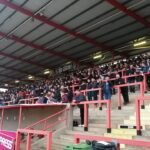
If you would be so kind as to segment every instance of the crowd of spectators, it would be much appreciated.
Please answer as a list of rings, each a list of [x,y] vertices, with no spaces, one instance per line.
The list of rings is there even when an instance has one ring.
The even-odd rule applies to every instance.
[[[70,102],[73,100],[74,94],[72,88],[72,86],[77,85],[75,89],[83,90],[88,89],[97,88],[101,87],[103,92],[101,99],[111,99],[112,94],[115,94],[115,89],[114,91],[113,86],[116,84],[122,84],[126,83],[122,80],[118,80],[122,77],[122,72],[120,72],[120,70],[124,70],[124,75],[128,75],[127,76],[136,74],[140,76],[138,77],[130,77],[127,81],[128,83],[132,83],[142,81],[143,79],[143,73],[146,73],[150,71],[150,57],[147,53],[142,55],[136,56],[131,58],[125,59],[120,60],[116,62],[111,62],[100,66],[96,66],[92,68],[88,68],[80,70],[78,69],[75,71],[68,73],[68,72],[49,80],[37,81],[31,84],[18,86],[10,89],[9,88],[7,92],[0,93],[0,105],[4,105],[4,103],[8,101],[12,101],[13,104],[18,104],[20,100],[29,97],[39,97],[37,103],[47,103],[60,102],[65,103]],[[87,92],[87,96],[88,100],[97,100],[98,98],[97,93],[99,92],[95,91]],[[148,76],[147,81],[149,89],[150,89],[150,76]],[[134,86],[129,89],[130,92],[135,92],[135,90]],[[116,78],[116,82],[115,80],[111,81],[108,80],[114,78]],[[128,89],[125,89],[121,91],[128,91]],[[129,100],[125,101],[128,103]]]

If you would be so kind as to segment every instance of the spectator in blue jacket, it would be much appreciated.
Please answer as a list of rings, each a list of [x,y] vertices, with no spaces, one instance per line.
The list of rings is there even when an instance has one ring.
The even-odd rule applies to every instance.
[[[108,75],[105,79],[105,81],[102,85],[102,87],[104,95],[104,99],[109,100],[111,100],[112,94],[112,85],[110,81],[109,82],[109,78]]]

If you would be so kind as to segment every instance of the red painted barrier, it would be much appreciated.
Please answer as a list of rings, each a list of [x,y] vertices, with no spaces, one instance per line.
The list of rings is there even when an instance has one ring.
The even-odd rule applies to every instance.
[[[97,101],[89,101],[77,103],[73,103],[70,105],[84,105],[84,112],[85,110],[84,115],[84,127],[85,131],[88,131],[88,119],[89,115],[88,111],[90,103],[91,104],[106,104],[107,108],[106,112],[107,114],[107,123],[106,128],[107,126],[107,132],[110,133],[111,131],[111,101],[109,100],[99,100]]]
[[[80,142],[80,140],[91,140],[89,141],[95,140],[100,141],[111,142],[115,142],[117,145],[117,150],[120,150],[120,144],[123,144],[133,146],[141,147],[141,148],[143,147],[148,148],[146,147],[150,148],[150,142],[146,141],[134,140],[125,139],[115,138],[104,137],[96,136],[83,135],[79,134],[75,134],[74,137],[74,142],[75,144],[79,144]]]
[[[121,93],[121,87],[126,87],[138,85],[140,86],[140,96],[144,96],[143,83],[144,82],[139,82],[135,83],[131,83],[119,85],[114,86],[114,88],[118,89],[118,109],[121,109],[122,104]],[[142,101],[141,105],[144,106],[144,101]]]
[[[145,100],[149,100],[150,102],[150,96],[140,96],[136,98],[136,125],[137,135],[142,135],[141,126],[141,117],[140,108],[140,104]],[[144,107],[146,106],[142,107],[142,109],[146,108]]]
[[[19,103],[28,104],[35,104],[36,103],[36,99],[37,101],[39,97],[35,97],[31,98],[23,99],[19,100]]]
[[[52,132],[50,131],[46,131],[34,130],[24,129],[20,129],[17,131],[16,142],[16,146],[15,150],[20,150],[21,139],[21,135],[23,134],[27,134],[27,143],[26,148],[27,150],[31,150],[31,142],[32,136],[37,135],[47,136],[46,150],[52,150]]]
[[[56,113],[45,118],[41,120],[26,127],[25,129],[33,129],[38,126],[39,127],[40,125],[41,129],[39,130],[44,130],[42,131],[49,129],[50,129],[56,125],[67,120],[67,113],[68,109],[66,107],[65,109]],[[48,121],[53,118],[56,117],[56,116],[61,114],[64,113],[65,111],[65,117],[60,119],[57,121],[50,124],[48,124]],[[41,126],[42,124],[42,128]]]

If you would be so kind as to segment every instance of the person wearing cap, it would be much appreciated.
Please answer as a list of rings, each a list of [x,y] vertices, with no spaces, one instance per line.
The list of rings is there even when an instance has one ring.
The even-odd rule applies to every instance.
[[[124,101],[124,105],[128,104],[129,102],[128,88],[127,86],[123,86],[125,87],[121,87],[121,93],[123,97]],[[116,73],[116,78],[117,78],[115,82],[116,85],[120,85],[125,84],[124,78],[123,80],[118,73],[117,75]]]

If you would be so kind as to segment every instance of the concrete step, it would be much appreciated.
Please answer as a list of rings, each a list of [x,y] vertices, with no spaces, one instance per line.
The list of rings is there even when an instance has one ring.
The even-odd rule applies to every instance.
[[[150,121],[150,117],[146,116],[141,116],[141,122],[142,120],[145,121]],[[129,120],[136,120],[136,117],[134,116],[130,116]]]
[[[112,129],[112,132],[110,133],[114,134],[118,134],[121,135],[119,134],[126,135],[135,135],[136,137],[137,134],[135,129]]]
[[[102,124],[103,123],[98,124],[100,123],[89,123],[89,127],[99,128],[103,128],[106,129],[106,123]],[[114,122],[112,125],[112,128],[116,128],[118,125],[118,123],[115,124]]]
[[[116,138],[128,139],[132,139],[132,136],[131,135],[127,135],[117,134],[113,134],[105,133],[104,135],[105,137]]]
[[[129,125],[136,125],[136,124],[135,120],[124,120],[124,124]],[[150,121],[144,120],[142,122],[141,120],[141,125],[150,125]]]
[[[93,127],[89,127],[88,130],[88,132],[92,133],[90,132],[94,133],[98,133],[97,132],[102,135],[106,132],[107,132],[107,129],[105,128],[99,128]],[[73,129],[75,130],[73,131],[78,132],[84,132],[84,128],[82,127],[77,127]]]

